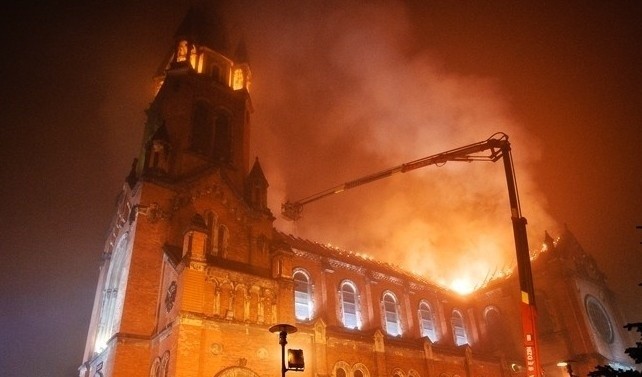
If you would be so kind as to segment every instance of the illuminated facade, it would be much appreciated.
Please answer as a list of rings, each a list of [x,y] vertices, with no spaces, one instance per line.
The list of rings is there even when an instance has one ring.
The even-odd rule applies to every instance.
[[[279,339],[267,329],[280,322],[296,325],[300,331],[288,336],[288,348],[303,349],[307,366],[300,377],[494,377],[523,376],[518,284],[515,275],[492,281],[472,295],[463,297],[396,267],[279,232],[273,228],[274,216],[267,207],[268,182],[257,159],[252,162],[249,155],[251,103],[249,93],[251,74],[242,41],[232,50],[221,23],[213,22],[208,11],[192,9],[177,31],[171,59],[162,75],[158,92],[149,109],[141,154],[123,186],[105,249],[83,364],[78,368],[81,377],[106,376],[278,377],[281,371]],[[561,376],[565,372],[555,365],[562,360],[576,360],[575,373],[583,375],[597,363],[628,362],[623,350],[630,341],[620,314],[600,272],[569,231],[555,242],[549,236],[533,265],[539,312],[539,336],[543,368],[549,375]]]

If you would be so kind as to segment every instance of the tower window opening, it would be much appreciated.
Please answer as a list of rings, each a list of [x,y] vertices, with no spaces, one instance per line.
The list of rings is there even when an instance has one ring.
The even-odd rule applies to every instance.
[[[212,115],[207,103],[200,102],[195,105],[192,118],[191,149],[195,152],[203,154],[207,154],[210,148],[211,142],[213,136],[212,119]]]
[[[187,60],[188,51],[189,51],[188,45],[188,41],[184,40],[180,40],[177,47],[176,58],[176,62],[183,62]]]
[[[241,68],[237,68],[233,70],[232,81],[232,89],[235,90],[239,90],[244,88],[245,86],[245,75],[242,69]]]
[[[215,160],[223,162],[229,162],[231,155],[231,139],[230,124],[229,117],[225,114],[218,114],[215,123],[215,131],[214,148],[213,152]]]

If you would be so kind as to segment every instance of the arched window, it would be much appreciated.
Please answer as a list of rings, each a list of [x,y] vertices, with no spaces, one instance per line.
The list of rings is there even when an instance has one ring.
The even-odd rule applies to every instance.
[[[461,312],[457,310],[453,310],[452,314],[451,321],[453,336],[453,340],[455,345],[459,346],[468,343],[467,335],[464,322],[464,318]]]
[[[401,330],[399,318],[397,299],[395,295],[391,292],[385,292],[382,299],[383,316],[385,331],[390,335],[394,336],[401,335]]]
[[[419,307],[419,316],[421,336],[429,338],[431,342],[437,341],[437,338],[435,328],[435,322],[432,309],[429,303],[425,301],[421,301]]]
[[[340,287],[340,298],[342,313],[342,321],[345,327],[350,328],[357,329],[361,327],[360,312],[358,297],[358,292],[355,285],[350,281],[344,281]]]
[[[160,377],[167,377],[169,374],[169,369],[170,353],[169,351],[165,351],[162,357],[160,365]]]
[[[194,106],[192,117],[191,131],[190,146],[192,151],[203,154],[208,154],[210,150],[213,133],[213,123],[212,114],[209,105],[205,102],[197,102]]]
[[[231,159],[231,133],[229,116],[225,113],[219,112],[216,117],[215,124],[214,146],[213,153],[214,158],[216,161],[229,162]]]
[[[499,310],[493,306],[488,306],[484,311],[484,316],[489,343],[494,350],[497,350],[501,348],[502,344],[510,344],[512,343],[506,328],[502,320]]]
[[[218,255],[222,257],[227,257],[228,241],[229,233],[227,227],[224,225],[220,225],[218,229],[217,241]]]
[[[218,254],[217,239],[218,233],[217,229],[218,225],[218,220],[217,216],[214,212],[208,211],[206,217],[207,215],[207,221],[206,219],[208,232],[207,243],[207,250],[209,254],[215,256]]]
[[[102,295],[102,300],[97,331],[95,346],[95,351],[100,352],[107,346],[107,342],[118,329],[120,324],[120,318],[124,301],[124,297],[130,262],[130,250],[128,246],[128,237],[125,233],[118,242],[112,253]]]
[[[156,357],[154,360],[150,369],[150,373],[149,376],[152,377],[160,377],[160,358]]]
[[[309,320],[312,316],[312,304],[311,285],[309,275],[305,270],[300,269],[296,269],[293,274],[294,286],[295,315],[298,320]]]
[[[366,366],[362,363],[358,363],[354,365],[353,365],[352,369],[353,373],[353,377],[369,377],[370,375],[368,370]]]
[[[349,365],[344,361],[339,361],[334,364],[332,376],[335,377],[348,377],[351,375],[350,371],[351,369]]]

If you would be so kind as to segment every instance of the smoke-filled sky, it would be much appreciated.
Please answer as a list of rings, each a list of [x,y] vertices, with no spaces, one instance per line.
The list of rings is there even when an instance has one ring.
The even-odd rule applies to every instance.
[[[403,266],[445,284],[476,284],[494,270],[514,265],[514,248],[504,173],[500,162],[452,162],[393,176],[306,205],[302,219],[292,225],[278,216],[283,200],[296,200],[353,179],[409,161],[480,141],[500,131],[510,135],[523,214],[528,220],[530,247],[538,250],[546,230],[557,237],[566,224],[587,251],[596,258],[630,321],[642,319],[642,245],[642,169],[639,162],[642,143],[641,5],[637,2],[568,1],[559,3],[408,1],[307,1],[263,2],[247,0],[233,3],[226,12],[232,25],[231,37],[246,36],[253,76],[252,157],[258,156],[270,184],[269,199],[279,230],[362,253]],[[97,281],[100,258],[117,194],[141,143],[145,110],[154,95],[152,77],[172,44],[172,35],[190,5],[188,0],[118,4],[82,2],[59,5],[17,5],[3,13],[1,24],[5,55],[2,61],[0,94],[0,192],[5,201],[0,212],[2,264],[0,282],[0,369],[2,376],[72,376],[80,363]]]

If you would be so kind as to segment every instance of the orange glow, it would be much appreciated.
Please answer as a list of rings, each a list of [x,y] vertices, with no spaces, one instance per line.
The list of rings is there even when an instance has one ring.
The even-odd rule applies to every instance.
[[[455,279],[449,284],[449,288],[457,293],[461,295],[466,295],[474,291],[475,285],[470,278],[463,277]]]
[[[182,40],[179,42],[176,60],[176,62],[182,62],[186,60],[187,56],[188,46],[188,42],[184,40]]]
[[[244,88],[245,80],[242,68],[238,68],[233,71],[232,87],[234,90],[238,90]]]

